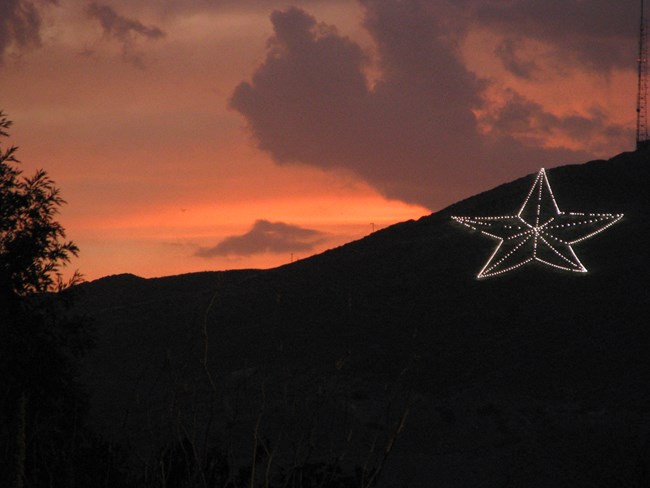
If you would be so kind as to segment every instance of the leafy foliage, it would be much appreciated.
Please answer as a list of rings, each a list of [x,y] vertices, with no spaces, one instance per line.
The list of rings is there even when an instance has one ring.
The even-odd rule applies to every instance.
[[[7,295],[25,296],[31,294],[64,289],[80,280],[80,275],[76,272],[67,283],[63,281],[60,271],[60,267],[78,254],[78,247],[71,241],[67,241],[65,231],[61,224],[55,220],[60,206],[66,202],[60,197],[60,191],[44,170],[39,170],[31,177],[23,177],[21,171],[11,164],[20,162],[16,159],[17,146],[11,146],[5,149],[0,148],[0,293]],[[0,111],[0,137],[8,137],[8,131],[12,124],[4,113]]]
[[[82,279],[78,271],[65,283],[59,269],[78,253],[77,245],[66,239],[64,228],[56,219],[59,207],[65,203],[54,183],[42,169],[29,178],[24,176],[14,163],[18,163],[15,145],[0,150],[0,486],[47,486],[51,487],[76,486],[81,474],[78,468],[95,456],[99,459],[105,448],[83,425],[87,407],[87,395],[78,381],[81,360],[90,345],[88,323],[84,318],[71,316],[68,288]],[[7,137],[11,122],[0,110],[0,137]]]

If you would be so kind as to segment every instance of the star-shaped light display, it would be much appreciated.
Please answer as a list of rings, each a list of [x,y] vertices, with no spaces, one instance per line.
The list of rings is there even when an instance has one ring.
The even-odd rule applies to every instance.
[[[594,213],[565,213],[559,210],[543,167],[539,172],[519,212],[513,216],[479,217],[468,217],[452,216],[454,220],[499,241],[492,255],[476,277],[481,278],[502,274],[532,262],[537,262],[551,267],[574,272],[588,272],[577,257],[572,246],[601,232],[621,219],[624,214]]]

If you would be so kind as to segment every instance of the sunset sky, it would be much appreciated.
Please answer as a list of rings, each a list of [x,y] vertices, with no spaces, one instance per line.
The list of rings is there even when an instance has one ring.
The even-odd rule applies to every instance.
[[[58,184],[67,203],[59,217],[82,252],[71,264],[89,279],[124,272],[150,277],[206,270],[277,266],[352,241],[393,223],[425,215],[471,195],[545,167],[609,157],[634,147],[639,0],[103,0],[0,0],[0,106],[14,122],[10,143],[20,146],[18,156],[27,175],[43,167]]]

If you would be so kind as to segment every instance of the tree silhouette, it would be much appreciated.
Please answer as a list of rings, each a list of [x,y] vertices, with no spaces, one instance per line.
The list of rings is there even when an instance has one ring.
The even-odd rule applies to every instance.
[[[59,207],[66,202],[61,198],[59,190],[44,170],[39,170],[30,178],[22,176],[22,172],[10,163],[19,163],[16,157],[17,146],[11,146],[3,150],[0,146],[0,294],[5,302],[15,303],[17,297],[23,297],[31,294],[62,289],[69,285],[79,281],[80,275],[76,272],[68,283],[64,283],[59,268],[78,253],[78,248],[73,242],[65,240],[65,231],[61,224],[55,220]],[[0,137],[9,137],[8,130],[12,124],[4,112],[0,111]]]
[[[42,169],[30,177],[24,177],[17,167],[16,146],[0,147],[0,486],[74,486],[75,468],[84,432],[82,419],[86,409],[85,393],[77,381],[80,360],[90,343],[86,321],[70,316],[67,288],[81,280],[81,275],[76,271],[68,281],[63,280],[60,268],[79,252],[77,246],[66,238],[64,228],[56,219],[60,205],[65,203],[54,183]],[[6,138],[12,123],[0,110],[0,138]]]

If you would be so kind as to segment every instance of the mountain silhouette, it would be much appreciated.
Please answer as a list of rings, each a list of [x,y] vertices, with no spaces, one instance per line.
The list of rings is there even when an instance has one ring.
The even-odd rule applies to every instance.
[[[650,486],[650,250],[650,151],[639,151],[583,164],[546,169],[559,208],[565,212],[621,213],[625,216],[609,229],[572,247],[589,272],[573,273],[531,263],[503,275],[476,279],[498,242],[453,221],[452,216],[516,215],[536,176],[532,174],[482,193],[418,220],[397,224],[325,253],[274,269],[195,273],[151,280],[122,274],[79,285],[79,309],[94,318],[97,344],[87,360],[85,381],[91,389],[92,423],[105,437],[132,446],[143,459],[177,436],[180,428],[205,449],[210,437],[237,452],[238,445],[247,453],[257,425],[282,459],[297,445],[311,445],[315,456],[337,456],[345,451],[344,463],[359,467],[371,454],[378,464],[389,450],[380,478],[380,486],[437,487],[515,487]]]

